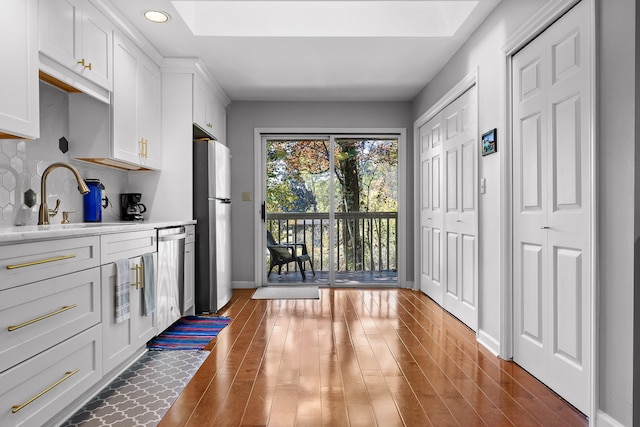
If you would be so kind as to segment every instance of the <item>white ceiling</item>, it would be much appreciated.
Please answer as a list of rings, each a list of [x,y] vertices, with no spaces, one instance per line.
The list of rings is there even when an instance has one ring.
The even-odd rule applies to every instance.
[[[202,10],[196,13],[200,33],[235,35],[218,35],[194,36],[189,26],[174,6],[175,2],[182,11],[191,9],[190,25],[194,26],[193,1],[179,0],[110,0],[164,57],[200,57],[220,86],[232,100],[380,101],[387,100],[411,100],[435,75],[501,0],[480,0],[453,36],[432,36],[433,32],[425,31],[419,36],[420,26],[415,25],[415,18],[395,16],[389,12],[389,23],[400,23],[395,33],[387,27],[380,37],[366,28],[363,36],[348,36],[344,34],[318,36],[314,33],[284,35],[279,29],[276,36],[263,36],[270,25],[264,26],[261,33],[255,29],[259,22],[274,22],[274,18],[268,19],[265,12],[247,16],[246,23],[255,23],[246,29],[238,29],[239,24],[229,25],[226,19],[222,23],[219,16],[210,16],[211,26],[221,30],[209,31],[202,29]],[[169,13],[172,19],[166,24],[155,24],[144,19],[143,12],[149,9],[160,9]],[[456,0],[435,1],[424,0],[433,3],[469,3]],[[267,0],[236,0],[228,3],[253,3]],[[408,36],[407,27],[414,25],[413,35]],[[425,27],[434,27],[438,22],[430,24],[425,20]],[[361,1],[347,3],[366,4]]]

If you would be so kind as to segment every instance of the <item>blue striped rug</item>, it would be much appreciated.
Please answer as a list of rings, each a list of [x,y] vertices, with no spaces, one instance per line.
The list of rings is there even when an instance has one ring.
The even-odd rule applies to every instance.
[[[149,350],[202,350],[215,338],[222,329],[230,323],[231,319],[227,317],[185,316],[177,321],[165,331],[150,341],[147,346]]]

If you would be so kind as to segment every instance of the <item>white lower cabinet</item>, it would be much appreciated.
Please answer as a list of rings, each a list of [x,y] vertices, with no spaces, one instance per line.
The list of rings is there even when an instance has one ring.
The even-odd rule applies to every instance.
[[[100,267],[95,267],[90,269],[5,290],[0,292],[0,365],[0,372],[12,367],[27,359],[92,326],[101,322],[100,299]]]
[[[108,264],[102,266],[102,300],[104,351],[103,360],[105,373],[109,372],[127,360],[147,344],[145,343],[156,335],[156,317],[155,312],[148,316],[142,315],[143,292],[141,286],[143,272],[142,267],[142,257],[129,258],[130,296],[130,318],[120,323],[115,323],[115,298],[117,271],[115,263]],[[153,253],[155,267],[157,264],[157,255]],[[153,275],[156,277],[156,270]]]
[[[183,301],[183,305],[182,310],[183,314],[194,314],[195,274],[195,226],[190,225],[185,227],[187,235],[185,242],[184,267]]]
[[[144,352],[147,342],[157,334],[156,314],[143,315],[143,286],[144,266],[142,260],[144,254],[151,254],[153,259],[153,277],[156,282],[158,268],[156,228],[128,232],[0,244],[0,426],[35,426],[59,424],[105,385],[123,368]],[[115,298],[117,274],[115,262],[120,259],[128,260],[128,285],[130,293],[130,318],[120,323],[115,322]],[[193,250],[187,256],[186,280],[191,285],[186,297],[193,307]],[[189,245],[193,246],[193,226],[191,226],[191,239]]]
[[[72,337],[26,361],[0,374],[0,425],[16,427],[23,426],[43,426],[63,408],[82,396],[89,389],[101,379],[103,373],[102,366],[102,336],[100,324]]]

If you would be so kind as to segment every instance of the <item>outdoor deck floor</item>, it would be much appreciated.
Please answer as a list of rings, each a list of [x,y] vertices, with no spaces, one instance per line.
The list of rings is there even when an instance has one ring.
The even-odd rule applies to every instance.
[[[372,272],[364,271],[353,272],[353,271],[346,272],[342,271],[335,274],[335,285],[340,286],[345,285],[352,286],[356,286],[360,284],[372,285],[391,286],[395,287],[398,283],[398,276],[397,271],[376,271]],[[310,271],[305,271],[306,276],[306,280],[303,281],[300,273],[296,271],[284,272],[279,277],[276,270],[268,278],[267,284],[297,284],[310,285],[329,286],[329,271],[316,271],[315,277]]]

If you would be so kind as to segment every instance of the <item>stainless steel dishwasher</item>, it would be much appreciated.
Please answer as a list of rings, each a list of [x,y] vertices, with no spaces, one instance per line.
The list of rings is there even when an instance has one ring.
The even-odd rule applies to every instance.
[[[183,298],[184,274],[184,251],[186,234],[184,225],[179,227],[171,227],[158,229],[158,256],[156,298],[156,317],[158,333],[162,332],[174,322],[180,318]]]

